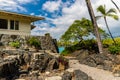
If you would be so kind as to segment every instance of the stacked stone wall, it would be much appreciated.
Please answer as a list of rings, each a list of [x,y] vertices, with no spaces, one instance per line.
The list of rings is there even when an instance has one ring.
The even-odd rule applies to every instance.
[[[34,37],[38,38],[39,42],[40,40],[41,45],[41,49],[44,50],[50,50],[54,52],[54,53],[58,53],[58,50],[57,43],[56,39],[51,39],[53,38],[49,35],[41,36],[27,36],[13,35],[9,35],[3,34],[5,35],[1,34],[0,37],[0,41],[4,46],[8,46],[10,42],[17,41],[21,42],[20,43],[20,48],[22,49],[26,49],[24,47],[28,46],[29,47],[29,45],[27,43],[27,42],[29,38]]]
[[[41,48],[44,50],[50,50],[56,53],[58,53],[58,48],[56,39],[52,39],[52,37],[48,35],[44,35],[46,36],[41,36],[40,38],[41,44]]]

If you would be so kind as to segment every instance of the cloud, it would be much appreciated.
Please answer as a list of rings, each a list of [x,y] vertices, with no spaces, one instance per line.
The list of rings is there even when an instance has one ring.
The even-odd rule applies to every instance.
[[[37,1],[33,0],[16,0],[18,3],[23,4],[31,3],[32,2],[33,3]]]
[[[60,0],[56,1],[47,1],[44,5],[43,3],[42,9],[48,11],[49,12],[53,12],[57,10],[59,10],[59,9],[61,2]]]
[[[58,0],[56,4],[56,1],[50,1],[46,2],[43,6],[43,9],[48,11],[50,12],[54,12],[54,11],[59,9],[60,6],[61,10],[61,16],[58,16],[54,18],[50,17],[45,17],[47,18],[46,21],[49,21],[47,23],[45,22],[46,25],[43,25],[44,21],[43,24],[41,21],[42,25],[40,23],[39,26],[40,27],[38,31],[37,32],[37,28],[36,31],[35,29],[36,33],[34,32],[33,34],[43,34],[47,32],[48,34],[48,32],[52,34],[51,35],[55,38],[59,39],[62,34],[64,34],[64,33],[69,27],[73,22],[75,20],[79,20],[83,17],[90,19],[87,7],[86,6],[85,0],[84,1],[82,0],[75,0],[75,2],[73,3],[68,2],[70,1],[64,2],[60,2],[60,0],[59,1]],[[107,9],[109,9],[113,7],[115,8],[113,4],[109,1],[111,0],[105,0],[107,1],[101,0],[90,0],[92,1],[92,5],[96,16],[100,14],[97,11],[96,13],[96,9],[99,5],[103,4],[103,5],[105,4]],[[119,25],[120,25],[119,21],[116,21],[110,18],[106,18],[108,19],[108,24],[112,32],[113,32],[117,29],[118,30],[120,30]],[[103,29],[107,31],[105,24],[103,19],[101,19],[97,21],[99,26]],[[51,23],[55,25],[57,27],[52,27]],[[56,7],[52,8],[54,7],[52,6],[58,6]],[[56,14],[51,14],[54,15],[56,16]],[[119,13],[118,15],[120,15]],[[42,29],[43,27],[43,31]]]
[[[84,4],[80,5],[82,3],[80,1],[76,0],[77,1],[70,6],[67,6],[71,4],[69,2],[63,3],[61,3],[62,8],[61,12],[62,16],[58,16],[55,18],[48,18],[45,20],[51,21],[52,24],[55,24],[56,27],[51,27],[50,23],[47,23],[50,25],[44,26],[45,29],[45,26],[47,31],[42,31],[42,29],[40,33],[40,29],[36,34],[38,33],[42,34],[46,32],[52,33],[50,34],[55,38],[60,38],[60,37],[68,28],[73,22],[74,20],[79,19],[83,17],[82,14],[85,14],[86,10],[86,7],[84,7]],[[42,25],[39,25],[40,28]],[[36,30],[37,32],[37,27]],[[56,15],[55,13],[54,15]]]
[[[34,1],[35,2],[34,0],[0,0],[0,9],[2,10],[13,11],[17,12],[21,11],[22,12],[26,12],[27,11],[26,8],[25,8],[21,5],[25,4],[30,3]]]
[[[35,15],[35,13],[30,13],[30,15]]]

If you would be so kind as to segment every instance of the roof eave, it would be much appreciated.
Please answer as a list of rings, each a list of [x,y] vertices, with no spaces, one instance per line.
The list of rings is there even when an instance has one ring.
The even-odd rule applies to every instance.
[[[46,18],[40,17],[30,17],[31,22],[34,22],[40,20],[44,20]]]
[[[5,10],[0,10],[0,13],[2,13],[10,15],[14,15],[20,17],[24,17],[30,19],[31,21],[32,22],[40,20],[44,20],[46,18],[40,17],[29,15],[21,14],[13,12],[3,11]]]

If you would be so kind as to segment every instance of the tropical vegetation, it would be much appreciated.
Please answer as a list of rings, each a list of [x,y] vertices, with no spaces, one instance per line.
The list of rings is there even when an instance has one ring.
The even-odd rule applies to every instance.
[[[65,46],[67,45],[68,43],[68,45],[71,44],[75,44],[79,42],[79,43],[83,41],[85,39],[90,39],[90,37],[94,37],[93,38],[95,37],[94,29],[92,23],[89,19],[83,18],[80,20],[75,20],[73,23],[68,29],[62,36],[60,40],[61,44]],[[109,36],[103,29],[99,28],[98,29],[100,33],[100,35],[103,39],[108,37]],[[64,44],[65,42],[65,45]]]
[[[41,44],[39,40],[37,38],[33,37],[32,37],[30,38],[29,38],[27,42],[30,46],[34,46],[36,48],[41,48]]]
[[[117,9],[112,8],[108,10],[106,10],[106,6],[104,5],[100,5],[97,9],[97,11],[101,13],[101,15],[96,17],[98,19],[102,17],[104,18],[105,23],[108,30],[109,34],[114,42],[115,45],[116,43],[109,28],[107,20],[107,17],[110,17],[116,20],[118,20],[118,17],[116,13],[117,13],[116,10]]]
[[[11,42],[10,41],[9,46],[17,48],[21,47],[20,46],[20,42],[18,41],[13,41],[15,42]]]
[[[67,55],[77,50],[86,49],[89,51],[95,51],[95,53],[104,53],[103,50],[103,49],[106,50],[107,48],[108,53],[115,54],[119,54],[120,52],[120,38],[118,37],[119,38],[114,38],[112,35],[112,34],[108,25],[107,19],[109,19],[106,17],[110,17],[116,20],[118,20],[118,16],[116,10],[113,8],[112,8],[108,10],[107,10],[105,5],[102,5],[98,6],[97,11],[101,13],[101,15],[95,17],[90,0],[85,0],[91,20],[84,18],[83,18],[79,20],[75,20],[70,26],[66,32],[62,35],[60,40],[58,42],[59,46],[64,46],[65,48],[65,49],[62,53],[62,55]],[[107,33],[102,29],[99,27],[98,26],[96,20],[100,18],[101,18],[102,16],[105,22],[105,24],[108,30],[108,33]],[[113,4],[118,8],[116,9],[120,9],[116,5],[113,0],[111,0]]]

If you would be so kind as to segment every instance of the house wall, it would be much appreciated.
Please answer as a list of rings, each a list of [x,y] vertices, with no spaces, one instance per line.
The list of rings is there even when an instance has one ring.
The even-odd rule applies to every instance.
[[[6,34],[19,35],[30,35],[31,27],[31,21],[29,19],[25,19],[24,17],[13,16],[12,14],[12,16],[1,14],[0,15],[0,19],[7,19],[8,21],[8,29],[0,29],[0,34]],[[10,20],[14,20],[19,21],[19,30],[10,30]]]

